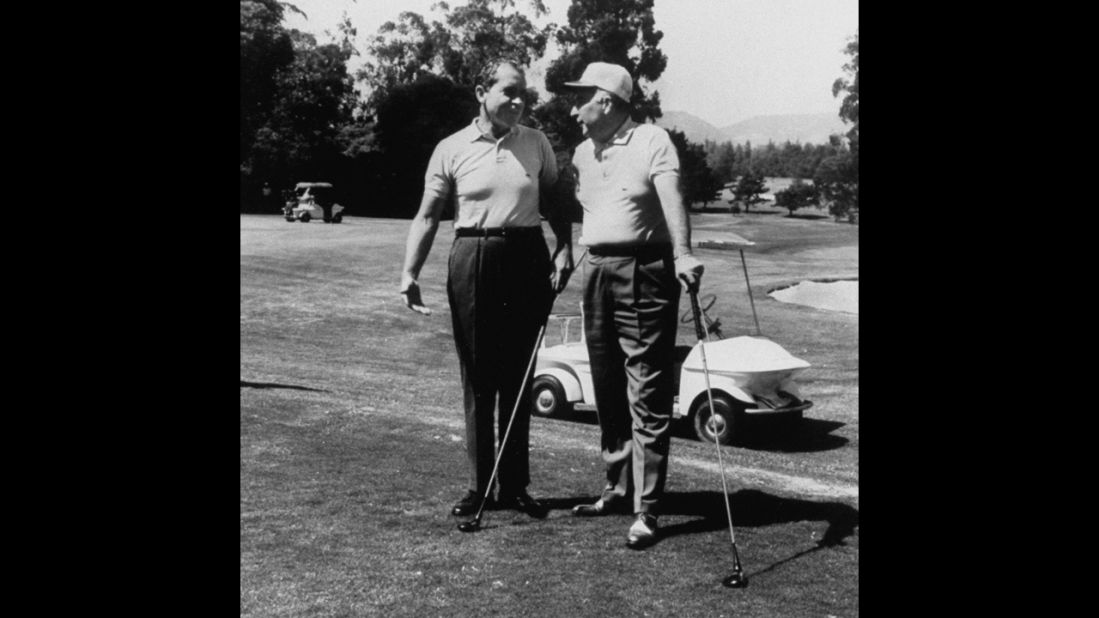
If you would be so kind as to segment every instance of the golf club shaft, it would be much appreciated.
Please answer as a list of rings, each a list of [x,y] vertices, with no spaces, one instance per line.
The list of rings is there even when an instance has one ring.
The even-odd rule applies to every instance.
[[[477,512],[473,521],[479,522],[498,472],[500,462],[513,424],[522,400],[522,393],[531,374],[544,335],[549,316],[559,292],[554,292],[546,317],[542,323],[520,386],[516,394],[515,404],[499,446],[493,469]]]
[[[757,336],[761,336],[761,332],[755,307],[747,269],[743,249],[738,250],[742,261],[743,272],[744,272],[747,289],[753,315]]]
[[[724,467],[720,444],[716,430],[716,424],[713,420],[716,411],[714,405],[709,377],[708,365],[705,347],[708,335],[702,324],[701,313],[697,297],[697,292],[689,291],[693,315],[696,326],[696,331],[700,344],[700,349],[707,395],[709,404],[710,415],[710,421],[715,427],[714,438],[721,474],[724,502],[726,509],[731,541],[733,545],[736,568],[740,570],[739,559],[736,553],[736,544]]]

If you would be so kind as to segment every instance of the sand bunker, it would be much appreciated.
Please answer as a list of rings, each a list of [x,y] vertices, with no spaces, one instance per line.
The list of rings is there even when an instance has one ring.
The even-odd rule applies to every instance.
[[[805,281],[793,286],[770,292],[769,296],[783,302],[803,305],[821,309],[845,312],[858,314],[858,280],[850,281],[819,282],[813,281]]]

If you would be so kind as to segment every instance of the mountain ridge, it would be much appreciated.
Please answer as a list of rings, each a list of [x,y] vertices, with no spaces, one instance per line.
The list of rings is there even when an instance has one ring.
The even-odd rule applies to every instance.
[[[674,128],[683,132],[691,142],[700,143],[708,139],[720,143],[728,141],[735,145],[750,142],[754,145],[764,145],[771,141],[777,145],[787,142],[818,145],[827,143],[831,134],[845,134],[848,128],[836,113],[777,114],[757,116],[720,128],[688,112],[669,110],[654,123],[666,129]]]

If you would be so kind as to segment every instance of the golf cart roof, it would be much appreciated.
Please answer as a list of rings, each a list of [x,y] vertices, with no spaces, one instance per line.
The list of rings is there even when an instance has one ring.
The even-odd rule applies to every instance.
[[[296,184],[295,189],[312,188],[331,188],[334,186],[332,184],[325,182],[300,182]]]
[[[722,249],[729,249],[733,248],[738,249],[755,246],[755,242],[744,238],[734,233],[728,232],[722,232],[720,235],[708,240],[702,240],[698,242],[698,247],[704,247]]]
[[[754,246],[756,243],[731,232],[725,232],[723,235],[722,240],[726,243],[738,246]]]

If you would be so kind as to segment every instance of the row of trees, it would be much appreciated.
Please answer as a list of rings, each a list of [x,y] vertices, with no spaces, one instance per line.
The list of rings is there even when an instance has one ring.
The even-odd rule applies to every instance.
[[[844,94],[840,112],[841,119],[852,125],[846,136],[832,135],[828,144],[819,145],[784,143],[781,147],[769,142],[764,148],[753,149],[751,143],[734,145],[706,140],[703,145],[707,162],[714,176],[724,185],[735,180],[734,200],[748,209],[760,200],[759,195],[765,191],[764,177],[791,177],[796,180],[790,187],[775,194],[776,204],[793,212],[802,207],[825,205],[836,218],[856,222],[858,218],[858,159],[859,137],[858,98],[858,36],[857,32],[844,50],[852,59],[842,67],[847,75],[836,80],[833,85],[833,96]],[[802,180],[811,179],[811,184]]]
[[[279,190],[287,188],[290,179],[312,180],[344,165],[349,138],[358,131],[352,115],[357,102],[353,79],[347,70],[347,62],[356,52],[352,43],[355,32],[348,21],[341,24],[342,41],[320,45],[312,35],[282,27],[284,11],[300,11],[291,5],[273,0],[253,0],[240,2],[240,184],[242,209],[270,209],[270,202],[260,203],[260,196],[269,195],[268,200],[278,200]]]
[[[820,164],[825,159],[842,153],[846,149],[840,136],[834,136],[828,144],[806,144],[786,142],[780,146],[770,142],[762,147],[754,147],[750,142],[735,145],[727,141],[720,144],[710,140],[704,141],[702,146],[705,152],[707,162],[716,176],[723,183],[728,183],[752,170],[767,177],[812,178]]]
[[[665,68],[668,60],[658,47],[663,34],[654,28],[653,0],[572,0],[566,25],[536,26],[531,19],[547,13],[542,0],[520,0],[527,10],[516,10],[517,0],[472,0],[454,9],[442,1],[435,8],[441,18],[430,21],[408,10],[382,26],[366,45],[367,62],[357,74],[350,74],[347,63],[358,53],[353,43],[356,31],[346,17],[339,26],[338,41],[320,46],[313,36],[283,27],[285,11],[299,11],[292,4],[275,0],[241,0],[241,210],[275,212],[280,193],[298,180],[329,181],[337,187],[337,198],[351,214],[406,217],[415,212],[422,191],[423,171],[437,141],[468,124],[478,110],[472,91],[479,74],[495,57],[507,56],[526,66],[543,56],[551,38],[561,52],[545,71],[549,99],[541,102],[535,89],[529,88],[525,124],[539,128],[549,136],[568,179],[570,151],[581,139],[580,129],[568,113],[571,108],[561,97],[564,82],[576,79],[589,62],[600,60],[622,64],[635,79],[634,118],[641,122],[661,117],[659,94],[650,90]],[[692,144],[678,131],[670,132],[680,154],[685,197],[690,204],[714,200],[732,166],[714,166],[717,145]],[[757,158],[740,156],[734,148],[730,159],[735,162]],[[354,92],[356,82],[366,86],[365,98]],[[273,197],[264,202],[264,186]]]

